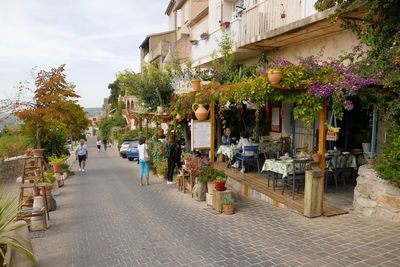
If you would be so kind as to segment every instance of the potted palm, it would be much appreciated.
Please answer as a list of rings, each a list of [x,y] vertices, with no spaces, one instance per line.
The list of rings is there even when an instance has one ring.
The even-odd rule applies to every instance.
[[[45,149],[33,149],[32,152],[34,157],[42,157],[44,154]]]
[[[19,250],[25,253],[27,257],[31,260],[32,264],[36,263],[35,262],[35,257],[33,253],[28,249],[17,239],[21,239],[13,235],[13,232],[20,228],[24,227],[24,224],[13,224],[17,219],[17,213],[21,203],[18,202],[16,197],[7,192],[3,189],[0,195],[0,211],[1,209],[0,218],[0,266],[3,266],[6,252],[8,247]]]
[[[226,215],[230,215],[234,214],[234,202],[232,198],[225,198],[221,200],[221,202],[223,209],[223,213]]]

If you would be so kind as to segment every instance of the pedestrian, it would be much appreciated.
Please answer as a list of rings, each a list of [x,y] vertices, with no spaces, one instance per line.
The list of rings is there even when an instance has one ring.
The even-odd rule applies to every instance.
[[[170,135],[168,138],[167,151],[168,166],[167,179],[167,184],[174,184],[173,177],[176,164],[177,160],[178,148],[177,144],[176,144],[174,135]]]
[[[139,150],[139,156],[140,176],[140,185],[143,186],[143,182],[144,174],[147,181],[147,185],[149,185],[149,178],[150,160],[149,153],[147,144],[146,143],[146,138],[142,136],[139,139],[138,152]]]
[[[88,148],[86,144],[84,139],[82,139],[81,138],[80,143],[76,149],[76,158],[79,162],[79,171],[85,172],[86,161],[88,158]]]
[[[107,140],[105,137],[103,140],[104,150],[107,151]]]
[[[99,138],[98,137],[96,142],[97,148],[99,153],[101,149],[101,142]]]

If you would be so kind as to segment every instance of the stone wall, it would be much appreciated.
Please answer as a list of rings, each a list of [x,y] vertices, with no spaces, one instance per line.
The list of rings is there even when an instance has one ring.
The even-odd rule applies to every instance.
[[[400,222],[400,188],[396,187],[386,180],[380,179],[375,171],[369,165],[364,165],[359,168],[356,188],[354,194],[354,200],[353,204],[355,212],[371,217],[382,219],[395,222]]]
[[[16,178],[22,175],[23,168],[23,164],[24,160],[21,158],[16,158],[18,159],[13,159],[5,161],[0,162],[0,182],[1,186],[5,186],[8,188],[15,187],[16,185],[15,180],[16,182]]]

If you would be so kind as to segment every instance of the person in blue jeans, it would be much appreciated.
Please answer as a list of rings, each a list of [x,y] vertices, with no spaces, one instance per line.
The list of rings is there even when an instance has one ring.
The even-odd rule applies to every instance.
[[[144,175],[148,183],[145,184],[149,185],[149,178],[150,160],[149,153],[147,144],[146,143],[146,138],[142,136],[139,139],[139,144],[138,148],[139,152],[139,156],[140,176],[140,185],[143,186],[143,181]]]

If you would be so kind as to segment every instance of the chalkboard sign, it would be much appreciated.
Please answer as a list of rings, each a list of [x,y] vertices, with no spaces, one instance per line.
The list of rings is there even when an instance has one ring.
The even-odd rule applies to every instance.
[[[199,149],[210,149],[211,145],[211,122],[209,121],[202,121],[192,120],[191,123],[191,144],[192,150]]]

